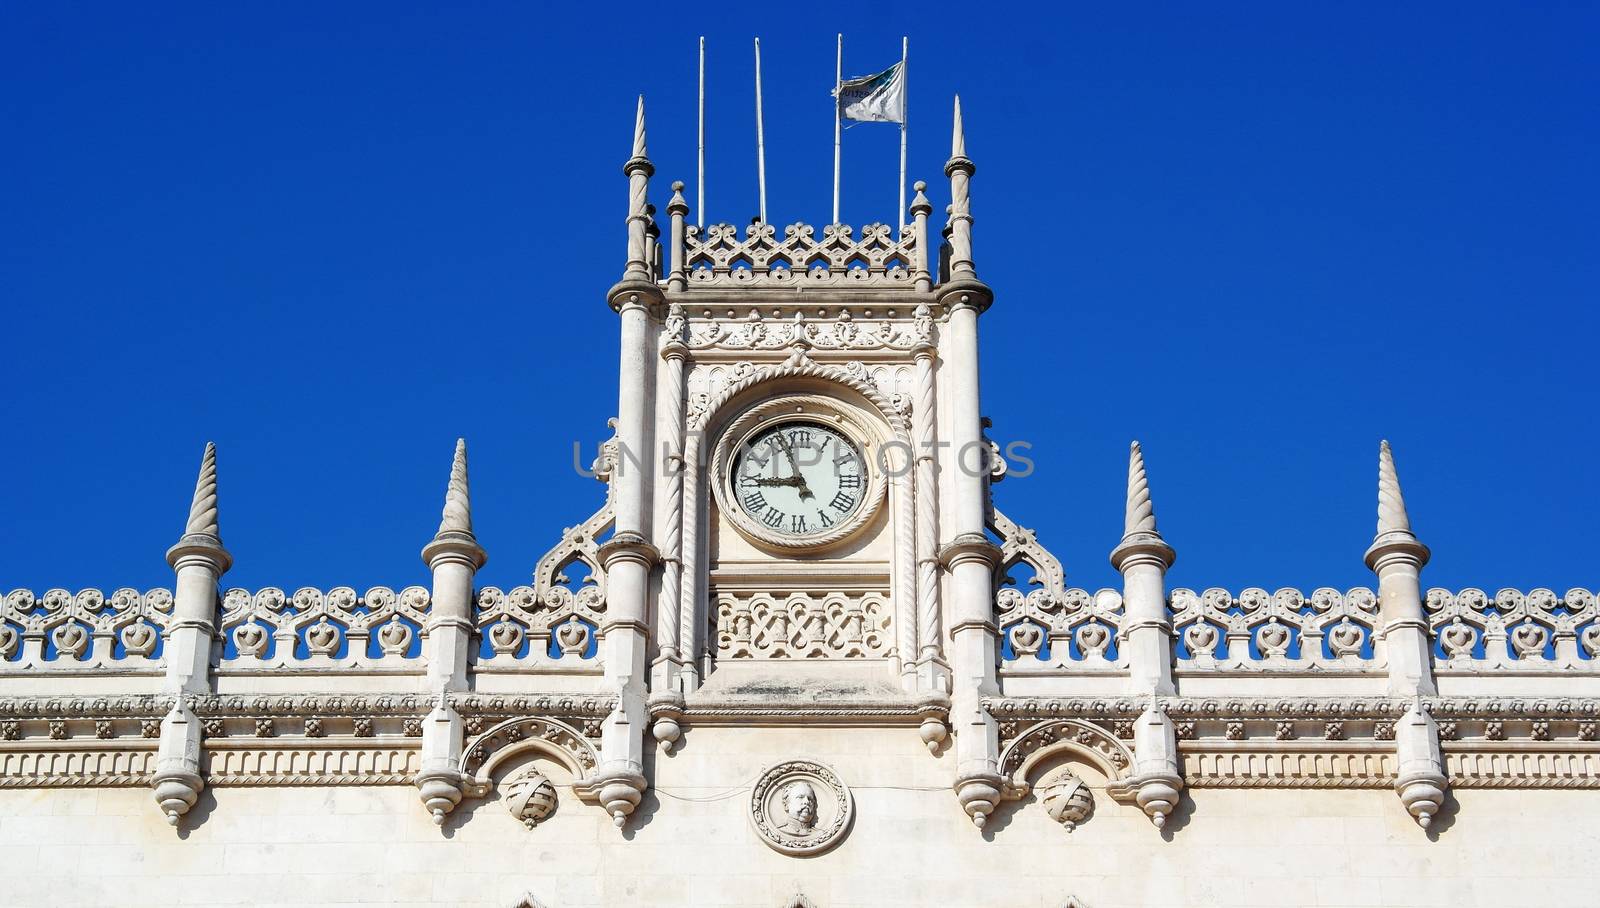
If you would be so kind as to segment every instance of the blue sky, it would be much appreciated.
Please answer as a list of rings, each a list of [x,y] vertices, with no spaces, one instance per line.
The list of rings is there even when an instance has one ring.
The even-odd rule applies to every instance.
[[[1425,584],[1588,587],[1600,582],[1597,261],[1600,13],[1593,4],[1082,4],[1012,15],[970,5],[854,4],[773,19],[531,4],[10,4],[0,16],[0,287],[6,344],[0,589],[171,584],[162,552],[179,536],[203,441],[220,444],[222,526],[238,586],[426,583],[417,551],[435,529],[454,437],[470,439],[476,527],[491,556],[482,583],[525,583],[541,551],[601,502],[601,487],[571,470],[574,439],[588,460],[615,410],[617,325],[603,298],[624,264],[625,160],[636,93],[647,94],[657,204],[675,178],[694,183],[694,39],[709,42],[708,217],[745,224],[756,208],[750,37],[763,32],[770,221],[829,220],[833,34],[846,31],[846,76],[886,67],[910,34],[911,178],[927,179],[942,212],[951,94],[962,93],[975,178],[977,268],[998,294],[982,325],[984,407],[999,439],[1031,441],[1038,472],[998,487],[1000,505],[1060,555],[1075,585],[1113,585],[1106,554],[1119,537],[1127,441],[1144,441],[1161,526],[1179,554],[1173,586],[1347,586],[1371,582],[1360,557],[1373,532],[1377,439],[1393,439],[1415,527],[1436,554]],[[868,124],[845,133],[844,221],[886,220],[895,208],[896,130]]]

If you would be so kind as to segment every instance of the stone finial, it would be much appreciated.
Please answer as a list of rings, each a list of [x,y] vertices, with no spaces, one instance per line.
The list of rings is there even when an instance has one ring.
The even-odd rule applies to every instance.
[[[436,559],[443,558],[465,559],[475,571],[487,561],[486,552],[478,545],[472,526],[466,444],[464,438],[458,438],[456,445],[440,523],[436,535],[422,551],[423,561],[433,567]]]
[[[932,205],[925,193],[927,186],[925,181],[918,180],[914,183],[913,188],[915,194],[909,209],[913,216],[920,214],[928,214],[932,212]]]
[[[218,475],[216,463],[216,445],[208,441],[205,447],[184,532],[177,543],[167,551],[167,561],[176,568],[183,559],[196,556],[209,563],[218,574],[226,572],[231,565],[231,555],[223,548],[220,536],[218,500]]]
[[[467,462],[467,449],[465,439],[460,437],[457,441],[438,534],[455,533],[472,534]]]
[[[209,441],[205,447],[184,535],[203,535],[220,538],[218,510],[218,484],[216,462],[216,445]]]
[[[1380,562],[1393,555],[1416,561],[1419,567],[1427,562],[1430,554],[1428,548],[1420,542],[1412,531],[1390,445],[1386,439],[1380,442],[1379,461],[1377,523],[1375,537],[1364,558],[1369,567],[1376,570]]]
[[[952,159],[966,158],[964,131],[961,104],[959,94],[954,97],[953,129],[952,140],[952,150],[951,155]]]
[[[688,215],[690,208],[683,194],[685,185],[682,181],[674,181],[671,185],[673,195],[669,201],[667,210],[670,215]]]
[[[1141,446],[1136,440],[1130,444],[1130,450],[1125,507],[1125,532],[1120,543],[1111,554],[1112,565],[1120,571],[1124,563],[1136,555],[1152,556],[1163,562],[1163,569],[1175,562],[1175,552],[1165,541],[1158,530]]]
[[[1393,532],[1412,532],[1396,470],[1390,445],[1386,439],[1380,442],[1377,523],[1377,535]]]
[[[632,158],[647,159],[645,111],[644,97],[641,93],[638,99],[634,133]]]
[[[1158,533],[1141,446],[1138,441],[1132,441],[1130,449],[1125,515],[1125,536],[1137,533]]]

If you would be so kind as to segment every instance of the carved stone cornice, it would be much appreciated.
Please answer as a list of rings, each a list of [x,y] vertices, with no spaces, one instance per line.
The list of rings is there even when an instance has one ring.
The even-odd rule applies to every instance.
[[[832,727],[866,725],[918,725],[927,718],[947,719],[951,699],[943,693],[933,692],[916,696],[896,697],[825,698],[807,694],[764,696],[702,696],[652,698],[649,708],[652,717],[667,716],[681,724],[718,725],[756,724],[761,725],[819,725]]]

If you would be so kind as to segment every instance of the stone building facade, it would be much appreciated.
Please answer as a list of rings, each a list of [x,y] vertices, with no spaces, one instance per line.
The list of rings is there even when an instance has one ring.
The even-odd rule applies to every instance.
[[[678,183],[657,219],[641,99],[628,176],[627,261],[607,297],[621,324],[620,390],[614,436],[596,465],[605,500],[538,559],[530,585],[504,590],[474,583],[487,555],[473,534],[465,443],[457,444],[438,531],[422,550],[432,588],[227,589],[216,450],[206,448],[186,526],[169,553],[174,589],[10,592],[0,615],[0,903],[10,905],[412,904],[494,906],[807,906],[1580,905],[1600,902],[1586,857],[1600,844],[1591,788],[1600,787],[1600,626],[1589,590],[1425,590],[1419,579],[1430,553],[1411,529],[1392,452],[1379,449],[1373,589],[1169,590],[1164,578],[1176,552],[1159,531],[1141,449],[1130,448],[1125,533],[1109,552],[1122,589],[1071,589],[1058,559],[1003,509],[1006,460],[983,433],[977,329],[993,298],[974,266],[969,160],[957,102],[948,175],[953,203],[938,237],[920,182],[905,225],[695,227]]]

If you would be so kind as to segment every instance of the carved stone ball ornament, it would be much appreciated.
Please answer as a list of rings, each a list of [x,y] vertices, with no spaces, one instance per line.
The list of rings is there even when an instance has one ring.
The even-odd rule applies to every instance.
[[[791,856],[807,856],[820,853],[833,847],[848,831],[853,815],[853,798],[849,790],[830,767],[811,761],[795,760],[777,764],[767,769],[753,786],[749,806],[750,818],[754,831],[770,848]]]
[[[712,457],[710,478],[719,509],[742,535],[765,548],[786,552],[822,552],[854,536],[873,519],[886,495],[887,481],[882,467],[883,427],[856,407],[826,395],[796,394],[765,400],[746,410],[721,432]]]
[[[1094,806],[1092,792],[1076,774],[1069,769],[1062,768],[1044,778],[1036,788],[1046,813],[1070,832],[1091,816]]]
[[[546,776],[536,771],[529,771],[516,776],[502,785],[502,797],[510,813],[530,829],[550,816],[557,806],[557,793],[553,784]]]

